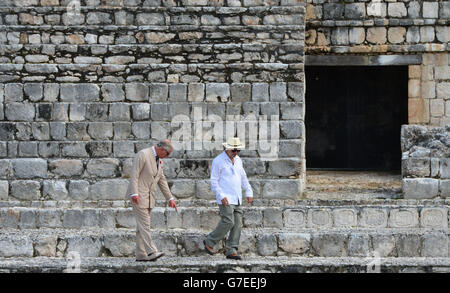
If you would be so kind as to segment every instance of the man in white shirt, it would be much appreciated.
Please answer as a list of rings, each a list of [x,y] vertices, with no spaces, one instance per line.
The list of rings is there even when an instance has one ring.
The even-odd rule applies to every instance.
[[[223,239],[229,231],[229,235],[226,242],[226,258],[240,260],[241,256],[237,254],[242,227],[242,187],[245,191],[248,203],[252,203],[253,199],[253,194],[252,189],[248,181],[242,162],[238,154],[245,146],[239,142],[239,138],[234,137],[229,139],[224,144],[225,150],[213,160],[211,170],[211,188],[216,194],[216,199],[219,206],[221,219],[215,230],[208,234],[204,241],[205,251],[210,255],[214,254],[213,248],[215,244]]]
[[[169,203],[169,207],[177,209],[176,204],[169,188],[167,181],[163,172],[163,163],[160,159],[168,157],[173,150],[173,148],[169,140],[166,139],[161,141],[155,146],[144,149],[138,152],[134,160],[131,175],[129,186],[127,192],[127,196],[131,198],[133,210],[136,218],[137,229],[136,232],[136,261],[154,261],[164,255],[158,251],[152,240],[150,232],[150,213],[155,206],[156,196],[156,185],[158,185],[163,195]]]

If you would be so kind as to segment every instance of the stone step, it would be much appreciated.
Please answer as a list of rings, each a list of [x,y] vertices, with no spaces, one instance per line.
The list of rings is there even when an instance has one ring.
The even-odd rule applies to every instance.
[[[356,205],[311,205],[267,206],[257,202],[257,206],[249,206],[245,204],[243,210],[243,222],[244,228],[276,228],[280,229],[295,228],[333,229],[350,228],[375,228],[380,229],[423,228],[448,229],[449,221],[449,204],[407,205],[360,204]],[[6,207],[0,208],[0,228],[7,228],[24,230],[39,228],[63,228],[72,229],[91,228],[135,228],[135,220],[132,208],[128,207],[129,202],[119,202],[116,206],[99,208],[94,205],[90,207],[74,206],[67,205],[63,207],[57,205],[40,207]],[[161,206],[154,208],[151,214],[152,227],[156,229],[171,229],[210,230],[214,229],[220,218],[217,206],[213,202],[204,206],[196,206],[192,204],[180,204],[177,212],[170,208]]]
[[[377,259],[371,258],[343,257],[336,258],[332,257],[309,258],[305,257],[247,257],[241,261],[229,260],[222,256],[202,256],[200,257],[164,257],[155,262],[136,262],[134,258],[99,258],[84,257],[79,259],[73,257],[65,259],[48,257],[0,259],[0,271],[6,273],[60,273],[64,272],[101,273],[136,273],[140,272],[151,273],[257,273],[365,273],[369,272],[394,273],[450,273],[450,258],[409,257],[401,258],[381,258]]]
[[[338,257],[350,256],[355,257],[368,257],[375,254],[381,257],[448,257],[449,239],[450,232],[446,229],[442,230],[425,229],[389,229],[382,231],[375,229],[361,230],[347,229],[318,231],[314,229],[244,229],[241,235],[240,244],[240,252],[245,255],[276,256]],[[66,257],[75,251],[83,257],[133,257],[135,253],[135,231],[124,229],[105,229],[72,231],[61,229],[43,229],[22,231],[3,229],[0,238],[0,257],[33,257],[37,256]],[[164,231],[152,230],[152,237],[157,247],[169,256],[200,256],[205,254],[203,241],[208,232],[175,230],[171,231]],[[219,256],[224,252],[224,240],[214,247]]]

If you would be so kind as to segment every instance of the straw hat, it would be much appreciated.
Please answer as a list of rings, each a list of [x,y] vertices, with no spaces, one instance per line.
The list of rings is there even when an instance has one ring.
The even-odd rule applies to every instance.
[[[227,149],[244,149],[245,145],[242,143],[241,143],[239,138],[237,137],[229,137],[226,143],[223,143],[223,146]]]

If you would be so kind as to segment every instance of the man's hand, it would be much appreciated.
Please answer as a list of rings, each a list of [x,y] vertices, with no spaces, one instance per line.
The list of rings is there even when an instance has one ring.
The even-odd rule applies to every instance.
[[[227,199],[225,196],[221,201],[224,206],[229,206],[227,205],[229,204]]]
[[[174,208],[178,214],[178,212],[177,207],[175,202],[173,199],[169,201],[169,207]]]
[[[139,196],[137,195],[135,196],[134,196],[131,198],[133,202],[137,205],[138,205],[139,201]]]
[[[247,197],[247,200],[250,205],[253,201],[253,197]]]

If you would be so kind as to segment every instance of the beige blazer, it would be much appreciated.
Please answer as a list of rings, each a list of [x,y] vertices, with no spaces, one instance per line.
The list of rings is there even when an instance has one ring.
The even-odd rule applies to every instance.
[[[129,200],[132,194],[139,194],[139,202],[138,206],[141,208],[155,208],[156,192],[157,183],[166,200],[169,200],[172,196],[171,192],[164,174],[163,173],[163,165],[161,159],[159,163],[159,168],[157,170],[156,159],[151,146],[138,152],[134,159],[131,172],[131,176],[127,192],[127,199]]]

